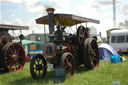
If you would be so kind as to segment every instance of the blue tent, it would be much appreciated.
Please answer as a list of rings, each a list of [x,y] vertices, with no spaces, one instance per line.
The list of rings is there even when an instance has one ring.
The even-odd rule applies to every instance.
[[[118,54],[115,49],[108,44],[101,44],[99,47],[99,59],[102,60],[106,60],[111,59],[109,58],[113,55],[118,55]]]

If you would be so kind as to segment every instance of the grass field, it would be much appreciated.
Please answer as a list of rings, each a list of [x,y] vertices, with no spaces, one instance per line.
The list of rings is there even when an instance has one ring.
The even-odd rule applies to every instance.
[[[84,66],[79,66],[81,67],[76,68],[75,75],[71,78],[66,78],[65,82],[63,83],[54,84],[53,79],[54,81],[54,70],[48,71],[47,75],[43,78],[39,80],[33,80],[30,74],[29,66],[29,62],[25,64],[25,66],[23,70],[19,72],[0,73],[0,85],[112,85],[112,82],[115,81],[119,81],[120,83],[120,85],[128,85],[128,56],[125,56],[126,60],[125,62],[121,62],[117,64],[111,64],[110,61],[100,61],[99,67],[97,69],[89,70],[89,71],[84,68]]]

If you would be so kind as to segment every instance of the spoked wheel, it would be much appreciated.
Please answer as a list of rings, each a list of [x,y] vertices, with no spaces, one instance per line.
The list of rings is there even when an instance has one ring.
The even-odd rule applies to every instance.
[[[89,38],[84,41],[83,52],[84,61],[85,65],[88,69],[92,69],[98,67],[99,61],[99,57],[98,46],[96,40],[92,38]]]
[[[37,55],[33,57],[32,58],[30,64],[30,72],[34,80],[35,78],[35,80],[38,79],[39,79],[45,76],[47,72],[47,63],[44,57],[45,56],[43,56],[40,54]]]
[[[20,44],[16,43],[8,43],[3,47],[2,52],[2,58],[1,56],[2,60],[2,66],[6,69],[11,70],[9,71],[16,72],[22,70],[24,66],[25,62],[25,54],[24,50]]]
[[[74,75],[75,65],[75,63],[74,58],[72,54],[68,52],[64,53],[61,57],[61,62],[60,63],[62,67],[63,65],[66,69],[66,76],[70,78],[71,77]]]

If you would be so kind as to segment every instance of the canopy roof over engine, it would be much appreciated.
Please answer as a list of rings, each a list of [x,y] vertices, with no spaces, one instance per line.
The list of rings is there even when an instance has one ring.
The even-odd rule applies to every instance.
[[[15,30],[28,30],[30,28],[27,26],[22,26],[10,25],[4,24],[0,24],[0,29]]]
[[[99,24],[100,21],[97,20],[84,17],[74,15],[70,14],[54,14],[54,24],[57,25],[58,23],[63,26],[72,26],[77,24],[90,22]],[[41,17],[37,19],[36,18],[36,23],[39,24],[48,24],[48,15]]]

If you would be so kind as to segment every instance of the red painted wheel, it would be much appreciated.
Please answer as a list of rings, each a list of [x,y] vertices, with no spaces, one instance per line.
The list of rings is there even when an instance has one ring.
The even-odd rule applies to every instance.
[[[85,40],[83,46],[84,44],[83,49],[83,58],[85,66],[89,69],[92,69],[98,67],[99,63],[99,57],[98,46],[96,40],[92,38],[88,38]]]
[[[13,72],[16,72],[22,70],[24,66],[25,62],[25,53],[23,47],[18,43],[14,43],[10,42],[12,43],[8,43],[3,47],[2,52],[2,63],[3,67],[8,69],[9,70]]]
[[[68,52],[64,52],[66,53],[62,54],[61,58],[61,62],[60,63],[62,67],[63,65],[66,69],[66,76],[70,78],[71,77],[74,75],[75,65],[75,63],[74,58],[72,54]]]
[[[39,79],[45,76],[47,72],[47,62],[44,57],[45,56],[43,56],[40,54],[37,55],[33,57],[32,58],[30,64],[30,72],[34,80],[35,78],[35,80],[38,79]]]

